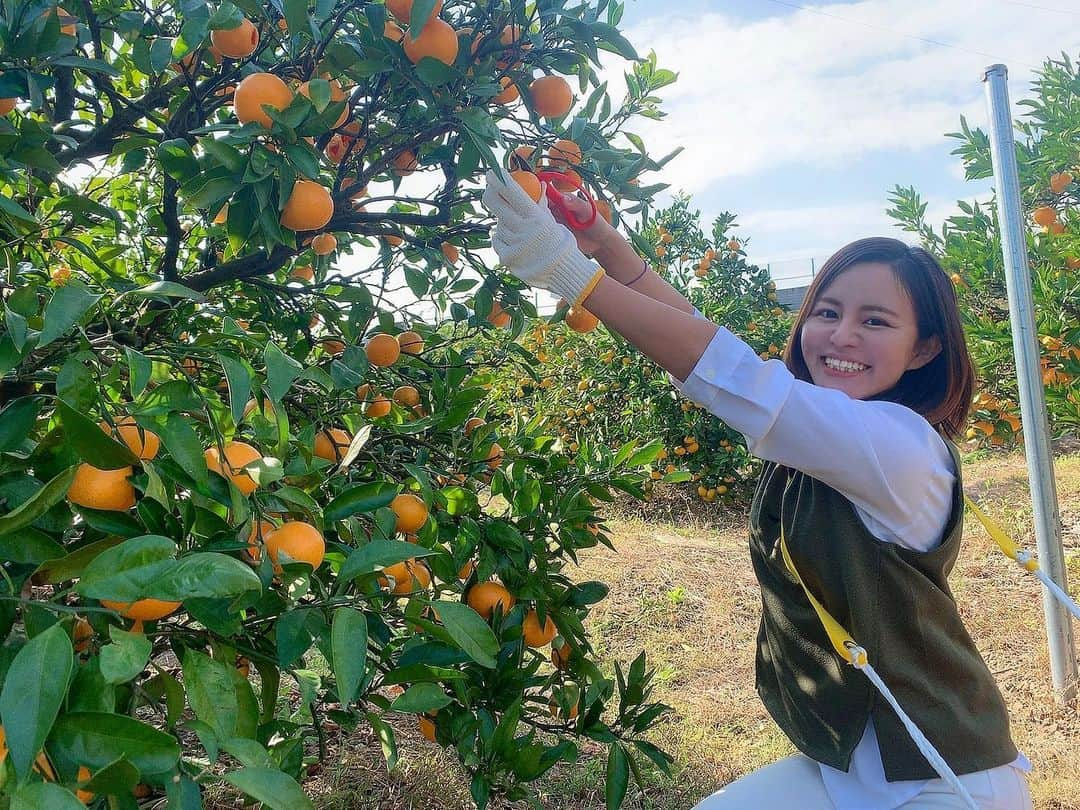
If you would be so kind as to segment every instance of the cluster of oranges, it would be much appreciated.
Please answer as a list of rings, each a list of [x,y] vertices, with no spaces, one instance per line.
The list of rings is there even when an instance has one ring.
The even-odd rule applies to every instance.
[[[1065,232],[1065,225],[1059,218],[1059,214],[1054,205],[1042,205],[1032,210],[1032,220],[1049,235],[1059,235]],[[1059,197],[1071,188],[1074,182],[1074,176],[1069,170],[1053,174],[1050,178],[1049,185],[1050,194]]]

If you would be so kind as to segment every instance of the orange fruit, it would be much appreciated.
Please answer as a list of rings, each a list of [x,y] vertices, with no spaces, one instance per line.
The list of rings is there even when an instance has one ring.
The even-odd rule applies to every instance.
[[[340,189],[342,192],[346,192],[350,188],[358,183],[358,181],[355,177],[347,176],[342,179]],[[351,200],[356,200],[367,195],[367,186],[365,185],[352,192],[349,196]]]
[[[429,717],[421,715],[418,720],[419,729],[422,735],[431,742],[436,742],[436,727],[434,721],[429,718]]]
[[[403,239],[399,236],[392,234],[381,234],[378,238],[392,247],[396,247],[403,244]]]
[[[553,646],[551,650],[551,662],[558,670],[564,670],[568,668],[572,650],[570,645],[565,643],[560,647]]]
[[[410,25],[411,15],[414,0],[386,0],[385,4],[387,9],[398,21]],[[441,11],[443,4],[442,0],[437,0],[436,4],[424,25]]]
[[[295,182],[291,193],[281,213],[280,220],[281,225],[294,231],[303,231],[316,230],[325,226],[334,214],[334,203],[329,191],[318,182],[300,179]]]
[[[268,129],[273,124],[269,116],[262,108],[262,105],[268,105],[280,111],[289,106],[293,98],[293,93],[281,78],[271,73],[255,73],[247,76],[237,85],[233,99],[234,113],[241,124],[256,120]]]
[[[248,544],[247,553],[253,561],[258,562],[261,558],[261,548],[258,542],[260,537],[265,545],[265,540],[269,533],[275,530],[274,524],[265,520],[260,520],[253,524],[248,537]]]
[[[397,518],[395,527],[395,531],[405,533],[414,533],[424,526],[428,518],[428,508],[422,499],[412,493],[401,493],[394,497],[390,505]]]
[[[418,391],[415,387],[408,385],[398,386],[393,393],[392,397],[394,402],[396,402],[404,407],[412,407],[420,403],[420,395]]]
[[[406,150],[396,155],[392,160],[392,165],[395,173],[401,176],[406,176],[412,174],[418,167],[418,159],[414,152],[410,150]]]
[[[523,637],[526,645],[532,647],[542,647],[551,642],[557,634],[557,628],[550,616],[546,616],[544,624],[541,628],[538,612],[534,608],[525,615],[522,627]]]
[[[368,340],[365,346],[365,352],[369,362],[374,366],[381,367],[390,367],[400,358],[401,350],[397,337],[383,333],[377,333]]]
[[[1049,186],[1053,194],[1061,194],[1073,181],[1074,177],[1069,171],[1052,174],[1050,178]]]
[[[344,351],[345,347],[342,341],[335,339],[324,339],[321,344],[323,351],[332,356],[341,355]]]
[[[529,86],[534,108],[539,115],[551,118],[557,118],[565,115],[570,109],[573,103],[573,94],[568,82],[560,76],[549,75],[535,79]]]
[[[181,602],[168,601],[149,598],[144,598],[131,603],[104,599],[100,600],[101,605],[109,609],[116,611],[125,617],[138,621],[155,621],[165,617],[176,611],[181,606]]]
[[[511,103],[520,97],[520,91],[516,84],[507,76],[502,76],[499,81],[502,89],[491,99],[496,103],[504,105]]]
[[[512,178],[535,202],[539,202],[542,193],[541,182],[535,174],[529,171],[523,170],[515,170],[510,173]]]
[[[94,637],[95,633],[89,622],[84,618],[78,617],[73,625],[72,638],[74,648],[76,652],[84,652],[89,646],[89,641]]]
[[[459,570],[457,576],[459,580],[467,580],[472,574],[475,569],[475,564],[472,560],[468,560]]]
[[[320,432],[315,437],[313,451],[315,456],[319,457],[331,462],[337,463],[343,458],[352,440],[351,434],[340,428],[331,428]]]
[[[441,251],[448,262],[452,264],[456,263],[460,256],[458,248],[450,242],[444,241],[441,245]]]
[[[389,587],[389,581],[386,577],[393,577],[394,585],[390,592],[395,596],[407,596],[426,589],[431,583],[431,574],[425,565],[413,559],[411,559],[382,568],[384,576],[378,577],[378,584],[382,587]]]
[[[383,36],[399,43],[404,37],[404,31],[397,23],[391,20],[386,20],[384,24],[384,29]]]
[[[309,563],[313,569],[317,569],[325,557],[325,541],[321,532],[312,525],[298,521],[290,521],[265,536],[264,541],[275,570],[280,571],[279,555],[283,553],[293,561]]]
[[[573,141],[568,139],[560,139],[550,148],[547,154],[548,159],[551,165],[554,169],[558,169],[572,165],[579,165],[582,161],[582,152],[580,146]]]
[[[289,280],[308,282],[312,281],[314,277],[314,271],[311,265],[302,265],[294,266],[289,275]]]
[[[530,170],[537,152],[536,147],[526,146],[519,146],[513,150],[509,157],[509,165],[514,168]]]
[[[391,411],[391,400],[382,395],[376,395],[366,406],[364,412],[367,417],[372,418],[379,418],[388,415]]]
[[[553,183],[556,189],[567,193],[574,192],[583,182],[581,176],[574,170],[568,167],[561,167],[560,172],[565,175],[565,179],[554,180]]]
[[[217,473],[233,483],[243,495],[248,495],[256,489],[258,485],[243,469],[245,465],[261,458],[261,453],[255,448],[249,444],[237,441],[225,443],[224,450],[225,459],[223,464],[218,446],[212,446],[203,453],[209,470]]]
[[[330,99],[331,103],[338,103],[347,101],[347,95],[339,82],[331,79],[328,82],[330,86]],[[335,129],[342,126],[348,118],[349,110],[347,104],[331,128]],[[297,88],[297,92],[310,100],[310,82],[304,82]]]
[[[94,509],[110,511],[125,511],[134,506],[136,498],[135,490],[128,478],[134,470],[129,466],[113,470],[101,470],[87,463],[81,463],[78,468],[67,494],[68,500],[78,505]]]
[[[466,437],[470,436],[473,431],[478,427],[482,426],[485,424],[484,420],[478,417],[473,417],[468,419],[464,426],[464,432]]]
[[[60,24],[60,32],[65,35],[74,37],[77,34],[76,27],[77,18],[72,15],[61,7],[58,6],[53,9],[46,10],[41,16],[52,15],[57,16]]]
[[[612,209],[609,203],[601,199],[596,199],[595,204],[597,209],[597,213],[610,224],[612,224]]]
[[[1046,228],[1047,232],[1052,235],[1059,235],[1065,231],[1065,225],[1059,221],[1055,221],[1047,225]]]
[[[401,352],[412,355],[419,355],[424,350],[424,342],[422,337],[415,331],[406,331],[399,334],[397,338]]]
[[[0,116],[5,116],[14,109],[18,100],[17,98],[0,98]]]
[[[452,65],[457,57],[459,46],[457,34],[453,27],[440,18],[433,16],[423,27],[415,38],[411,29],[407,32],[403,42],[404,51],[411,62],[416,64],[426,57],[431,57],[447,65]]]
[[[1039,226],[1048,227],[1057,220],[1057,214],[1054,208],[1047,206],[1042,206],[1035,209],[1032,214],[1033,219]]]
[[[549,712],[554,717],[562,717],[567,720],[573,720],[578,716],[579,712],[578,704],[576,704],[570,708],[568,712],[565,711],[560,708],[557,702],[551,701],[549,704]]]
[[[494,469],[501,466],[504,454],[503,449],[497,442],[491,444],[491,446],[485,460],[489,468]]]
[[[347,148],[344,138],[339,134],[335,134],[330,139],[324,149],[324,154],[329,161],[334,164],[338,164],[343,160]],[[342,180],[342,190],[346,189],[345,180]],[[352,178],[345,178],[354,181]]]
[[[1080,269],[1080,257],[1066,257],[1065,261],[1066,265],[1069,269]]]
[[[249,20],[245,18],[238,27],[232,29],[216,30],[211,31],[211,41],[215,49],[225,56],[238,59],[251,55],[257,48],[259,41],[259,32],[255,25]]]
[[[467,596],[467,604],[471,607],[486,620],[490,620],[497,605],[501,607],[503,615],[509,612],[517,601],[502,584],[491,581],[486,581],[475,585],[469,589]]]
[[[159,451],[160,445],[159,437],[154,433],[137,426],[134,419],[128,415],[116,421],[117,431],[121,440],[128,447],[130,451],[142,460],[149,460],[154,458]],[[104,432],[109,433],[110,429],[107,422],[101,421],[100,426]]]
[[[571,307],[567,312],[565,319],[567,326],[577,332],[582,333],[587,333],[595,329],[599,322],[598,318],[590,312],[582,307]]]
[[[330,254],[337,248],[337,241],[333,234],[327,233],[321,233],[313,238],[311,245],[313,251],[316,255],[323,256]]]

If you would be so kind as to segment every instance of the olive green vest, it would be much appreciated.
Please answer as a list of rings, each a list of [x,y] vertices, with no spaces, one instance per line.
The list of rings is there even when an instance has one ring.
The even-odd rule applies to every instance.
[[[958,555],[964,507],[958,450],[949,442],[957,473],[952,508],[940,547],[921,553],[875,538],[859,518],[852,503],[835,489],[801,472],[766,461],[752,502],[749,550],[762,593],[763,613],[758,636],[756,688],[769,713],[797,748],[812,759],[846,771],[869,718],[873,720],[888,781],[934,778],[938,776],[917,748],[895,713],[866,676],[837,656],[815,612],[799,584],[785,568],[779,545],[781,515],[789,553],[811,592],[868,652],[869,661],[903,708],[958,775],[1011,763],[1017,756],[1004,703],[991,674],[961,622],[947,579]]]

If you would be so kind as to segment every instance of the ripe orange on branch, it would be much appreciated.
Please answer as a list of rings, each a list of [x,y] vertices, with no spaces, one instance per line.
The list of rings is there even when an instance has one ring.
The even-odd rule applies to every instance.
[[[1044,227],[1048,227],[1057,221],[1057,213],[1054,208],[1047,206],[1042,206],[1035,209],[1031,215],[1035,223]]]
[[[108,511],[125,511],[135,505],[135,490],[129,479],[133,471],[130,466],[112,470],[103,470],[83,462],[78,468],[67,493],[68,500],[75,504],[89,508]]]
[[[155,621],[169,615],[174,612],[181,606],[181,602],[168,601],[150,598],[144,598],[131,603],[104,599],[100,600],[102,606],[116,611],[125,617],[138,621]]]
[[[538,612],[534,608],[526,614],[522,627],[523,638],[527,646],[538,647],[544,646],[551,642],[557,634],[557,628],[550,616],[546,616],[542,627],[540,623]]]
[[[420,403],[420,395],[417,389],[410,385],[403,385],[395,389],[392,396],[393,400],[404,407],[412,407]]]
[[[406,176],[412,174],[418,167],[418,160],[414,152],[410,150],[406,150],[393,157],[392,164],[394,172],[400,176]]]
[[[318,182],[300,179],[295,182],[291,193],[281,213],[280,220],[281,225],[294,231],[307,231],[320,229],[328,223],[334,212],[334,203],[329,191]]]
[[[380,418],[388,415],[391,411],[391,400],[383,395],[376,395],[365,407],[364,414],[370,418]]]
[[[509,612],[517,601],[502,584],[490,581],[478,583],[469,589],[467,596],[467,604],[471,607],[486,620],[490,620],[497,605],[501,608],[503,615]]]
[[[389,587],[389,581],[386,577],[392,577],[395,582],[390,592],[396,596],[407,596],[428,588],[431,583],[431,573],[423,563],[412,559],[388,566],[383,569],[383,576],[378,577],[377,581],[380,587]]]
[[[279,557],[282,553],[293,561],[309,563],[313,569],[317,569],[325,557],[325,539],[316,527],[300,521],[290,521],[265,536],[264,541],[275,570],[281,571]]]
[[[410,24],[412,9],[415,0],[386,0],[385,6],[395,18],[401,23]],[[441,10],[443,6],[442,0],[437,1],[431,13],[425,22],[425,25],[433,19]]]
[[[321,233],[313,238],[311,245],[313,251],[316,255],[323,256],[328,255],[336,249],[337,243],[336,237],[332,234],[328,233]]]
[[[251,55],[257,48],[259,41],[259,32],[255,25],[249,20],[245,18],[237,28],[229,29],[215,30],[211,32],[211,41],[215,49],[225,56],[238,59]]]
[[[319,432],[315,437],[313,449],[314,455],[331,462],[337,463],[343,458],[352,440],[351,434],[340,428],[332,428]]]
[[[1061,194],[1074,180],[1073,174],[1067,171],[1053,174],[1050,178],[1049,186],[1053,194]]]
[[[285,109],[292,102],[293,94],[284,81],[274,74],[266,73],[255,73],[246,77],[237,85],[233,98],[234,111],[239,122],[244,123],[257,121],[267,128],[271,128],[272,122],[269,116],[263,109],[263,105],[267,105],[279,111]]]
[[[582,152],[580,146],[572,140],[566,139],[560,139],[550,148],[547,154],[548,159],[553,168],[567,167],[571,165],[580,165],[582,161]]]
[[[428,518],[428,508],[422,499],[411,493],[402,493],[395,496],[390,507],[397,517],[395,531],[403,533],[414,533],[424,526]]]
[[[243,470],[244,466],[261,458],[261,453],[248,443],[233,441],[224,444],[224,464],[221,457],[221,453],[216,445],[207,449],[204,454],[208,469],[221,475],[233,483],[243,495],[250,495],[259,485]]]
[[[534,108],[539,115],[550,118],[558,118],[563,116],[569,111],[573,104],[573,94],[569,84],[563,77],[554,75],[537,78],[529,86]]]
[[[133,454],[142,460],[151,460],[159,453],[160,441],[156,433],[137,426],[134,419],[128,415],[116,421],[116,433]],[[104,432],[110,433],[111,431],[107,422],[101,421],[100,426]]]
[[[539,202],[542,194],[542,188],[540,180],[534,173],[524,170],[515,170],[510,173],[512,178],[535,202]]]
[[[424,348],[424,342],[422,337],[416,332],[411,330],[400,333],[397,337],[397,339],[401,352],[412,355],[417,355],[421,354]]]
[[[406,55],[412,63],[417,64],[425,57],[431,57],[447,65],[452,65],[457,57],[459,46],[457,34],[453,28],[439,17],[432,17],[423,27],[415,38],[412,30],[406,33],[403,44]]]
[[[374,366],[381,367],[390,367],[400,358],[401,348],[397,338],[391,335],[383,333],[377,333],[368,340],[365,346],[365,352],[369,362]]]
[[[511,103],[520,97],[520,91],[516,84],[507,76],[502,76],[499,81],[502,89],[492,99],[495,103],[505,105]]]
[[[0,98],[0,116],[4,116],[11,112],[15,107],[18,100],[17,98]]]

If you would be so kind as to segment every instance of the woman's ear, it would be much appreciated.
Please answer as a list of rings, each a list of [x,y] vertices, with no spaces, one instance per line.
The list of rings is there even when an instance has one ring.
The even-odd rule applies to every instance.
[[[942,346],[939,336],[935,335],[931,337],[923,340],[918,343],[912,359],[906,370],[912,370],[920,368],[932,361],[942,350]]]

